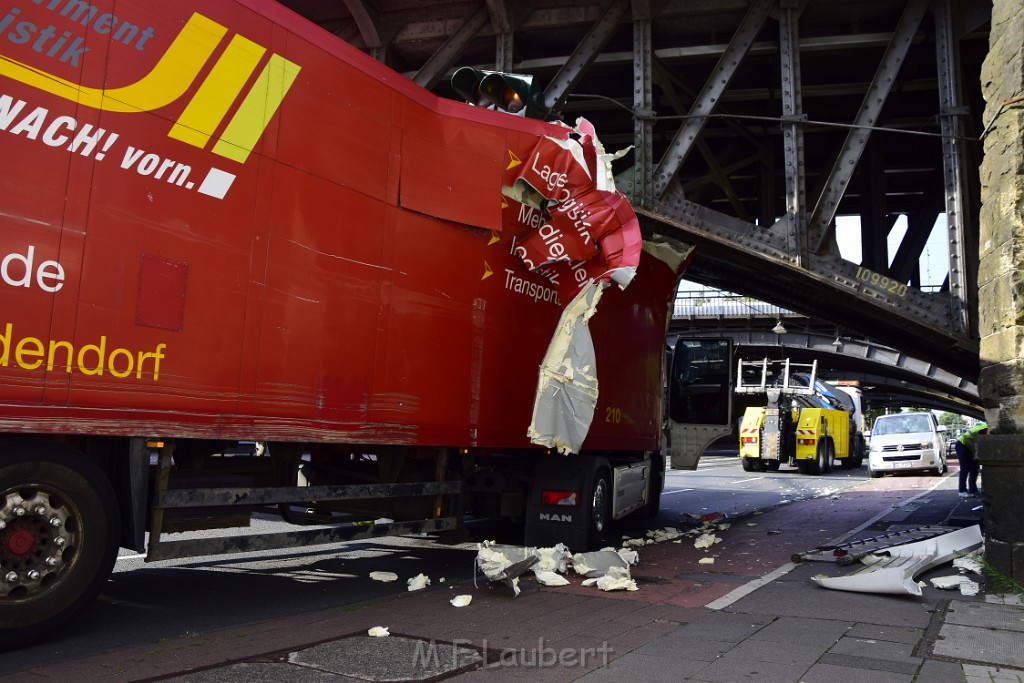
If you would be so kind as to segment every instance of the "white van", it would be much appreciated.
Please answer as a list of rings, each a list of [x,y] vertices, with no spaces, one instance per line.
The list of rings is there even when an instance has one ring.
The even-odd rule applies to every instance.
[[[871,477],[879,477],[888,472],[925,470],[938,477],[947,471],[946,450],[942,432],[933,413],[929,412],[916,412],[884,415],[877,418],[872,426],[869,453],[869,472]]]

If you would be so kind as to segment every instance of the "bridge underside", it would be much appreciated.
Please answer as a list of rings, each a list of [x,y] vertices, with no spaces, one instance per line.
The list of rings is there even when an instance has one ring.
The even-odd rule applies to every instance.
[[[570,121],[582,116],[593,122],[608,151],[633,146],[615,167],[620,185],[631,197],[646,230],[699,245],[687,278],[796,310],[899,349],[973,381],[978,372],[977,273],[980,137],[983,132],[980,66],[987,52],[991,4],[977,0],[570,0],[554,3],[543,0],[287,0],[283,3],[428,88],[455,98],[446,79],[458,65],[531,74],[541,83],[552,117]],[[949,259],[948,275],[940,291],[921,291],[920,258],[937,217],[947,218],[940,248]],[[836,238],[852,228],[838,217],[856,217],[860,227],[861,264],[841,259]],[[899,217],[906,217],[906,235],[894,253],[889,252],[888,235]]]

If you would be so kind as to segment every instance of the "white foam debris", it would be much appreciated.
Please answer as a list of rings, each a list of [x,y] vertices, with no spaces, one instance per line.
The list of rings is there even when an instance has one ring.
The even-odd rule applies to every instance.
[[[484,544],[478,544],[478,551],[477,562],[481,570],[489,580],[496,580],[502,577],[505,570],[513,563],[510,559],[500,551],[492,550],[490,546],[495,544],[493,541],[484,541]]]
[[[472,599],[472,595],[464,594],[462,595],[458,595],[452,598],[450,601],[451,604],[456,607],[463,607],[467,606],[471,603]]]
[[[627,539],[623,542],[622,546],[628,548],[637,547],[641,547],[647,544],[647,541],[643,539]]]
[[[721,542],[722,539],[718,537],[714,534],[709,532],[701,535],[694,541],[694,547],[698,549],[706,549],[717,543]]]
[[[373,637],[387,637],[390,635],[389,631],[389,627],[376,626],[368,629],[368,636]]]
[[[666,527],[662,529],[650,530],[646,532],[648,538],[647,543],[653,542],[658,543],[676,539],[682,536],[684,534],[679,529],[671,527]]]
[[[514,596],[518,596],[522,590],[519,587],[519,577],[517,576],[511,579],[511,584],[514,592]]]
[[[703,557],[698,561],[698,565],[699,564],[707,565],[714,564],[715,560],[715,558],[711,557]]]
[[[588,574],[589,572],[593,571],[593,568],[588,566],[582,559],[582,555],[578,554],[574,558],[573,564],[573,568],[577,574],[584,575]],[[579,559],[574,559],[576,558],[581,558]]]
[[[718,529],[723,531],[727,530],[731,528],[731,523],[729,522],[718,523]]]
[[[607,574],[596,579],[596,586],[601,590],[606,591],[623,590],[634,591],[638,590],[635,581],[631,579],[628,567],[610,567]]]
[[[368,575],[372,580],[384,582],[390,582],[395,581],[399,578],[396,573],[383,571],[373,571]]]
[[[431,583],[430,578],[421,573],[416,576],[407,580],[408,587],[407,591],[414,591],[423,589]]]
[[[564,544],[560,543],[552,547],[542,548],[535,549],[539,559],[533,570],[540,570],[552,572],[565,572],[567,568],[567,559],[569,555],[567,547]]]
[[[980,588],[979,584],[975,582],[963,575],[950,575],[946,576],[934,577],[930,579],[931,584],[936,588],[942,590],[958,590],[962,595],[969,596],[977,595]]]
[[[953,566],[961,571],[971,572],[979,575],[983,573],[983,563],[979,555],[974,553],[953,559]]]
[[[546,586],[559,586],[568,585],[569,581],[557,573],[552,571],[534,569],[534,574],[538,582]]]

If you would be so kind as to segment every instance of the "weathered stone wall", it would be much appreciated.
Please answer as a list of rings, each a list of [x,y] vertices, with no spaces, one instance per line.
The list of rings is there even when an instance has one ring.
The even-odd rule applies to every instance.
[[[982,91],[987,103],[984,118],[989,127],[984,142],[984,154],[981,170],[981,199],[978,290],[981,375],[978,383],[986,410],[986,419],[996,433],[1024,433],[1024,210],[1024,102],[1003,106],[1004,102],[1024,96],[1024,17],[1019,0],[994,0],[990,49],[982,69]]]
[[[1019,504],[1024,480],[1024,101],[1010,103],[1024,96],[1024,17],[1020,0],[994,0],[989,53],[981,70],[982,91],[987,103],[984,119],[987,125],[981,174],[981,199],[978,286],[981,375],[978,382],[987,420],[996,436],[978,438],[978,454],[982,464],[986,523],[986,559],[998,571],[1024,583],[1024,511]]]

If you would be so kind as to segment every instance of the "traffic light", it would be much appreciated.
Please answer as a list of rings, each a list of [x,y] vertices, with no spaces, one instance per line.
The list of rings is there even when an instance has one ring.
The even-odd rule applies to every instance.
[[[522,75],[480,70],[469,67],[461,67],[452,75],[451,84],[454,90],[468,102],[478,106],[486,106],[522,116],[542,119],[546,111],[542,99],[542,93],[533,87],[533,77]]]

